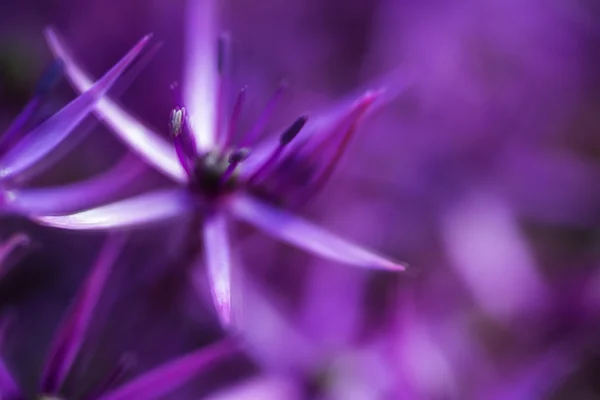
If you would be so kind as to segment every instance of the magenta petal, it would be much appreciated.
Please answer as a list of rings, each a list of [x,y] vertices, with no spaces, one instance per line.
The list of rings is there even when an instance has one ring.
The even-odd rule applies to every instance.
[[[55,336],[53,344],[49,352],[41,382],[42,393],[53,394],[59,391],[67,376],[75,360],[79,350],[84,340],[92,318],[94,310],[102,293],[113,266],[126,241],[124,236],[112,236],[106,241],[93,267],[65,318],[62,322]]]
[[[146,373],[138,378],[116,390],[102,396],[99,400],[152,400],[160,398],[179,388],[188,382],[195,376],[210,368],[213,363],[217,362],[226,357],[234,354],[237,350],[237,346],[228,340],[225,340],[218,343],[181,357],[165,365]]]
[[[207,151],[213,147],[216,140],[215,135],[217,115],[217,37],[216,16],[217,12],[214,0],[187,0],[186,17],[185,63],[183,88],[184,103],[189,113],[192,122],[191,126],[199,151]]]
[[[116,81],[142,50],[151,36],[147,36],[142,39],[112,68],[97,82],[84,93],[71,102],[31,132],[14,146],[0,161],[0,179],[10,178],[26,170],[64,141],[79,123],[90,113],[94,106]]]
[[[122,140],[124,144],[148,163],[171,178],[179,182],[187,182],[187,176],[179,162],[173,146],[156,132],[146,126],[129,114],[108,98],[103,98],[96,105],[95,112],[104,123],[117,134],[118,138]],[[62,40],[53,29],[49,28],[45,32],[48,43],[51,49],[56,56],[64,60],[66,76],[74,87],[80,92],[87,90],[94,85],[91,79],[78,64]]]
[[[205,261],[208,272],[213,300],[222,324],[227,327],[230,323],[231,313],[231,251],[227,228],[227,216],[223,213],[217,212],[206,219],[203,229],[204,247]]]
[[[297,216],[263,202],[248,195],[239,195],[233,197],[228,204],[230,209],[236,217],[251,224],[273,236],[312,253],[335,261],[355,266],[378,269],[404,271],[406,266],[393,261],[338,236]]]
[[[127,228],[150,224],[176,217],[192,209],[195,201],[184,190],[173,189],[153,192],[77,213],[61,216],[32,216],[33,220],[44,225],[65,229],[78,230],[97,230]]]
[[[119,190],[132,183],[147,167],[131,155],[126,155],[117,165],[106,172],[98,176],[85,181],[56,187],[33,189],[17,189],[7,191],[5,195],[6,208],[10,211],[28,215],[53,215],[71,213],[91,208],[110,201]]]

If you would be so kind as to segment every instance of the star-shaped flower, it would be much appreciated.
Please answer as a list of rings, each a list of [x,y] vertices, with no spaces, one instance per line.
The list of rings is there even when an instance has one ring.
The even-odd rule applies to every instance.
[[[62,387],[74,364],[92,322],[94,312],[112,269],[126,241],[124,237],[115,235],[108,239],[82,287],[57,331],[47,356],[39,387],[40,399],[63,399]],[[210,367],[212,363],[235,353],[237,347],[227,339],[180,357],[146,373],[125,384],[119,386],[121,380],[131,368],[132,356],[124,356],[114,372],[95,387],[89,389],[84,397],[100,400],[147,400],[160,398],[182,386],[202,371]],[[8,400],[22,400],[26,398],[24,393],[19,388],[4,362],[0,358],[0,398]]]
[[[235,143],[234,134],[245,96],[244,88],[238,94],[230,118],[225,117],[224,98],[227,93],[228,37],[216,35],[212,20],[214,1],[193,1],[188,4],[186,80],[183,85],[186,108],[177,108],[171,113],[170,132],[175,146],[166,143],[161,137],[106,97],[98,103],[96,111],[100,118],[139,156],[179,184],[178,188],[153,192],[73,214],[61,215],[30,212],[42,224],[68,229],[99,230],[142,226],[199,210],[205,217],[201,231],[214,300],[223,324],[230,322],[230,279],[231,253],[228,235],[229,217],[249,223],[275,237],[317,255],[355,266],[392,270],[404,270],[405,266],[349,241],[274,205],[279,201],[300,200],[298,188],[305,194],[318,189],[330,175],[361,120],[391,95],[384,90],[368,91],[352,102],[322,115],[307,123],[307,116],[300,116],[275,139],[257,143],[281,95],[281,88],[275,94],[254,126],[239,142]],[[48,29],[47,36],[54,53],[65,62],[66,75],[80,92],[86,90],[94,83],[77,64],[55,32]],[[186,110],[190,110],[193,121],[187,118]]]

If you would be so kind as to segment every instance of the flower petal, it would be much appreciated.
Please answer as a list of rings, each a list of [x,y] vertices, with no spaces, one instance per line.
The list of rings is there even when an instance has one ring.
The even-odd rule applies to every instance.
[[[206,151],[213,147],[216,141],[215,134],[217,115],[217,47],[216,6],[214,0],[188,0],[186,11],[186,41],[185,53],[186,57],[184,73],[183,92],[185,106],[188,110],[193,122],[192,127],[197,146],[200,151]]]
[[[79,123],[90,113],[94,106],[110,88],[141,51],[150,39],[150,34],[141,39],[124,57],[87,91],[72,101],[17,143],[0,161],[0,179],[10,178],[26,170],[64,141]]]
[[[6,241],[0,244],[0,276],[2,276],[5,271],[5,266],[4,264],[8,259],[15,251],[19,247],[23,246],[27,246],[31,243],[31,239],[27,235],[23,233],[18,233],[13,235]]]
[[[388,270],[405,270],[406,266],[395,262],[340,237],[295,215],[289,213],[247,195],[233,196],[228,204],[230,209],[237,218],[244,220],[273,236],[312,253],[335,261],[355,266]]]
[[[192,209],[194,205],[193,200],[186,192],[178,189],[172,189],[153,192],[77,213],[61,216],[32,216],[33,220],[44,225],[65,229],[78,230],[97,230],[127,228],[154,223],[175,217]]]
[[[535,310],[546,302],[550,295],[544,279],[508,205],[501,199],[489,193],[476,193],[453,209],[446,212],[442,219],[442,236],[455,271],[465,284],[481,306],[492,316],[503,322],[527,310]]]
[[[227,327],[231,321],[231,251],[227,228],[227,216],[221,212],[217,212],[206,219],[203,228],[205,263],[208,272],[213,300],[222,324]]]
[[[0,399],[18,399],[22,398],[20,391],[14,379],[8,370],[5,364],[1,358],[0,361]]]
[[[96,105],[95,112],[104,123],[117,134],[118,138],[132,151],[137,154],[149,164],[153,166],[166,175],[179,182],[187,182],[187,176],[178,161],[173,146],[156,132],[147,127],[123,109],[113,101],[107,98],[103,98]],[[81,68],[57,33],[50,28],[45,31],[47,41],[53,53],[58,57],[64,60],[66,76],[74,87],[79,92],[87,90],[94,85],[91,78]]]
[[[94,265],[65,318],[62,322],[55,337],[47,359],[41,382],[41,389],[43,393],[54,394],[59,391],[67,376],[75,360],[87,333],[95,309],[111,271],[126,241],[124,236],[111,236],[105,243]]]
[[[9,211],[30,215],[56,215],[70,213],[87,209],[107,202],[121,189],[133,181],[145,170],[146,166],[140,162],[131,155],[127,155],[114,167],[108,171],[86,181],[56,187],[29,189],[18,189],[10,190],[5,193],[5,203]]]
[[[152,400],[161,398],[185,384],[195,376],[206,370],[214,363],[225,357],[232,355],[236,352],[237,346],[230,341],[225,340],[179,358],[165,365],[146,373],[138,378],[116,390],[102,396],[99,400]]]

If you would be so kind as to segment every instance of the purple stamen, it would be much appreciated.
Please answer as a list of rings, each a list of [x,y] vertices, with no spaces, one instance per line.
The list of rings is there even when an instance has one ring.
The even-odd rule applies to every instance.
[[[276,91],[269,100],[263,111],[258,118],[257,121],[250,131],[245,135],[240,147],[249,147],[254,144],[266,127],[276,108],[280,103],[282,97],[285,91],[288,87],[287,81],[282,81]]]
[[[185,108],[175,108],[171,113],[170,124],[169,122],[171,136],[172,136],[177,156],[180,163],[189,177],[193,177],[194,162],[197,152],[194,139],[193,139],[186,125],[187,117]]]
[[[230,155],[228,160],[229,164],[227,168],[223,174],[221,178],[221,183],[225,183],[233,174],[238,165],[248,157],[250,153],[248,148],[242,148],[237,150],[236,150]]]
[[[308,116],[304,115],[296,119],[283,133],[280,137],[280,141],[278,145],[267,159],[249,179],[249,183],[256,182],[258,178],[262,175],[278,161],[284,149],[300,132],[308,120]]]
[[[224,148],[230,146],[233,140],[243,105],[246,97],[247,87],[243,87],[239,92],[236,98],[232,114],[230,119],[229,126],[226,138],[224,144]]]
[[[227,126],[227,121],[225,116],[225,112],[228,103],[227,96],[229,85],[228,78],[230,59],[230,51],[231,41],[229,35],[224,33],[219,36],[217,51],[217,68],[219,76],[219,82],[217,92],[217,117],[216,136],[218,144],[222,147],[226,139]]]

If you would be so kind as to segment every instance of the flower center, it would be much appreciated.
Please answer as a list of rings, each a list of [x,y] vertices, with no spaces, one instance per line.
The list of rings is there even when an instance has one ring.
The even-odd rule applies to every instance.
[[[195,157],[192,175],[190,181],[190,190],[209,198],[213,198],[233,192],[240,187],[240,182],[238,174],[238,168],[240,163],[246,158],[248,153],[247,149],[238,149],[227,153],[211,152]]]

